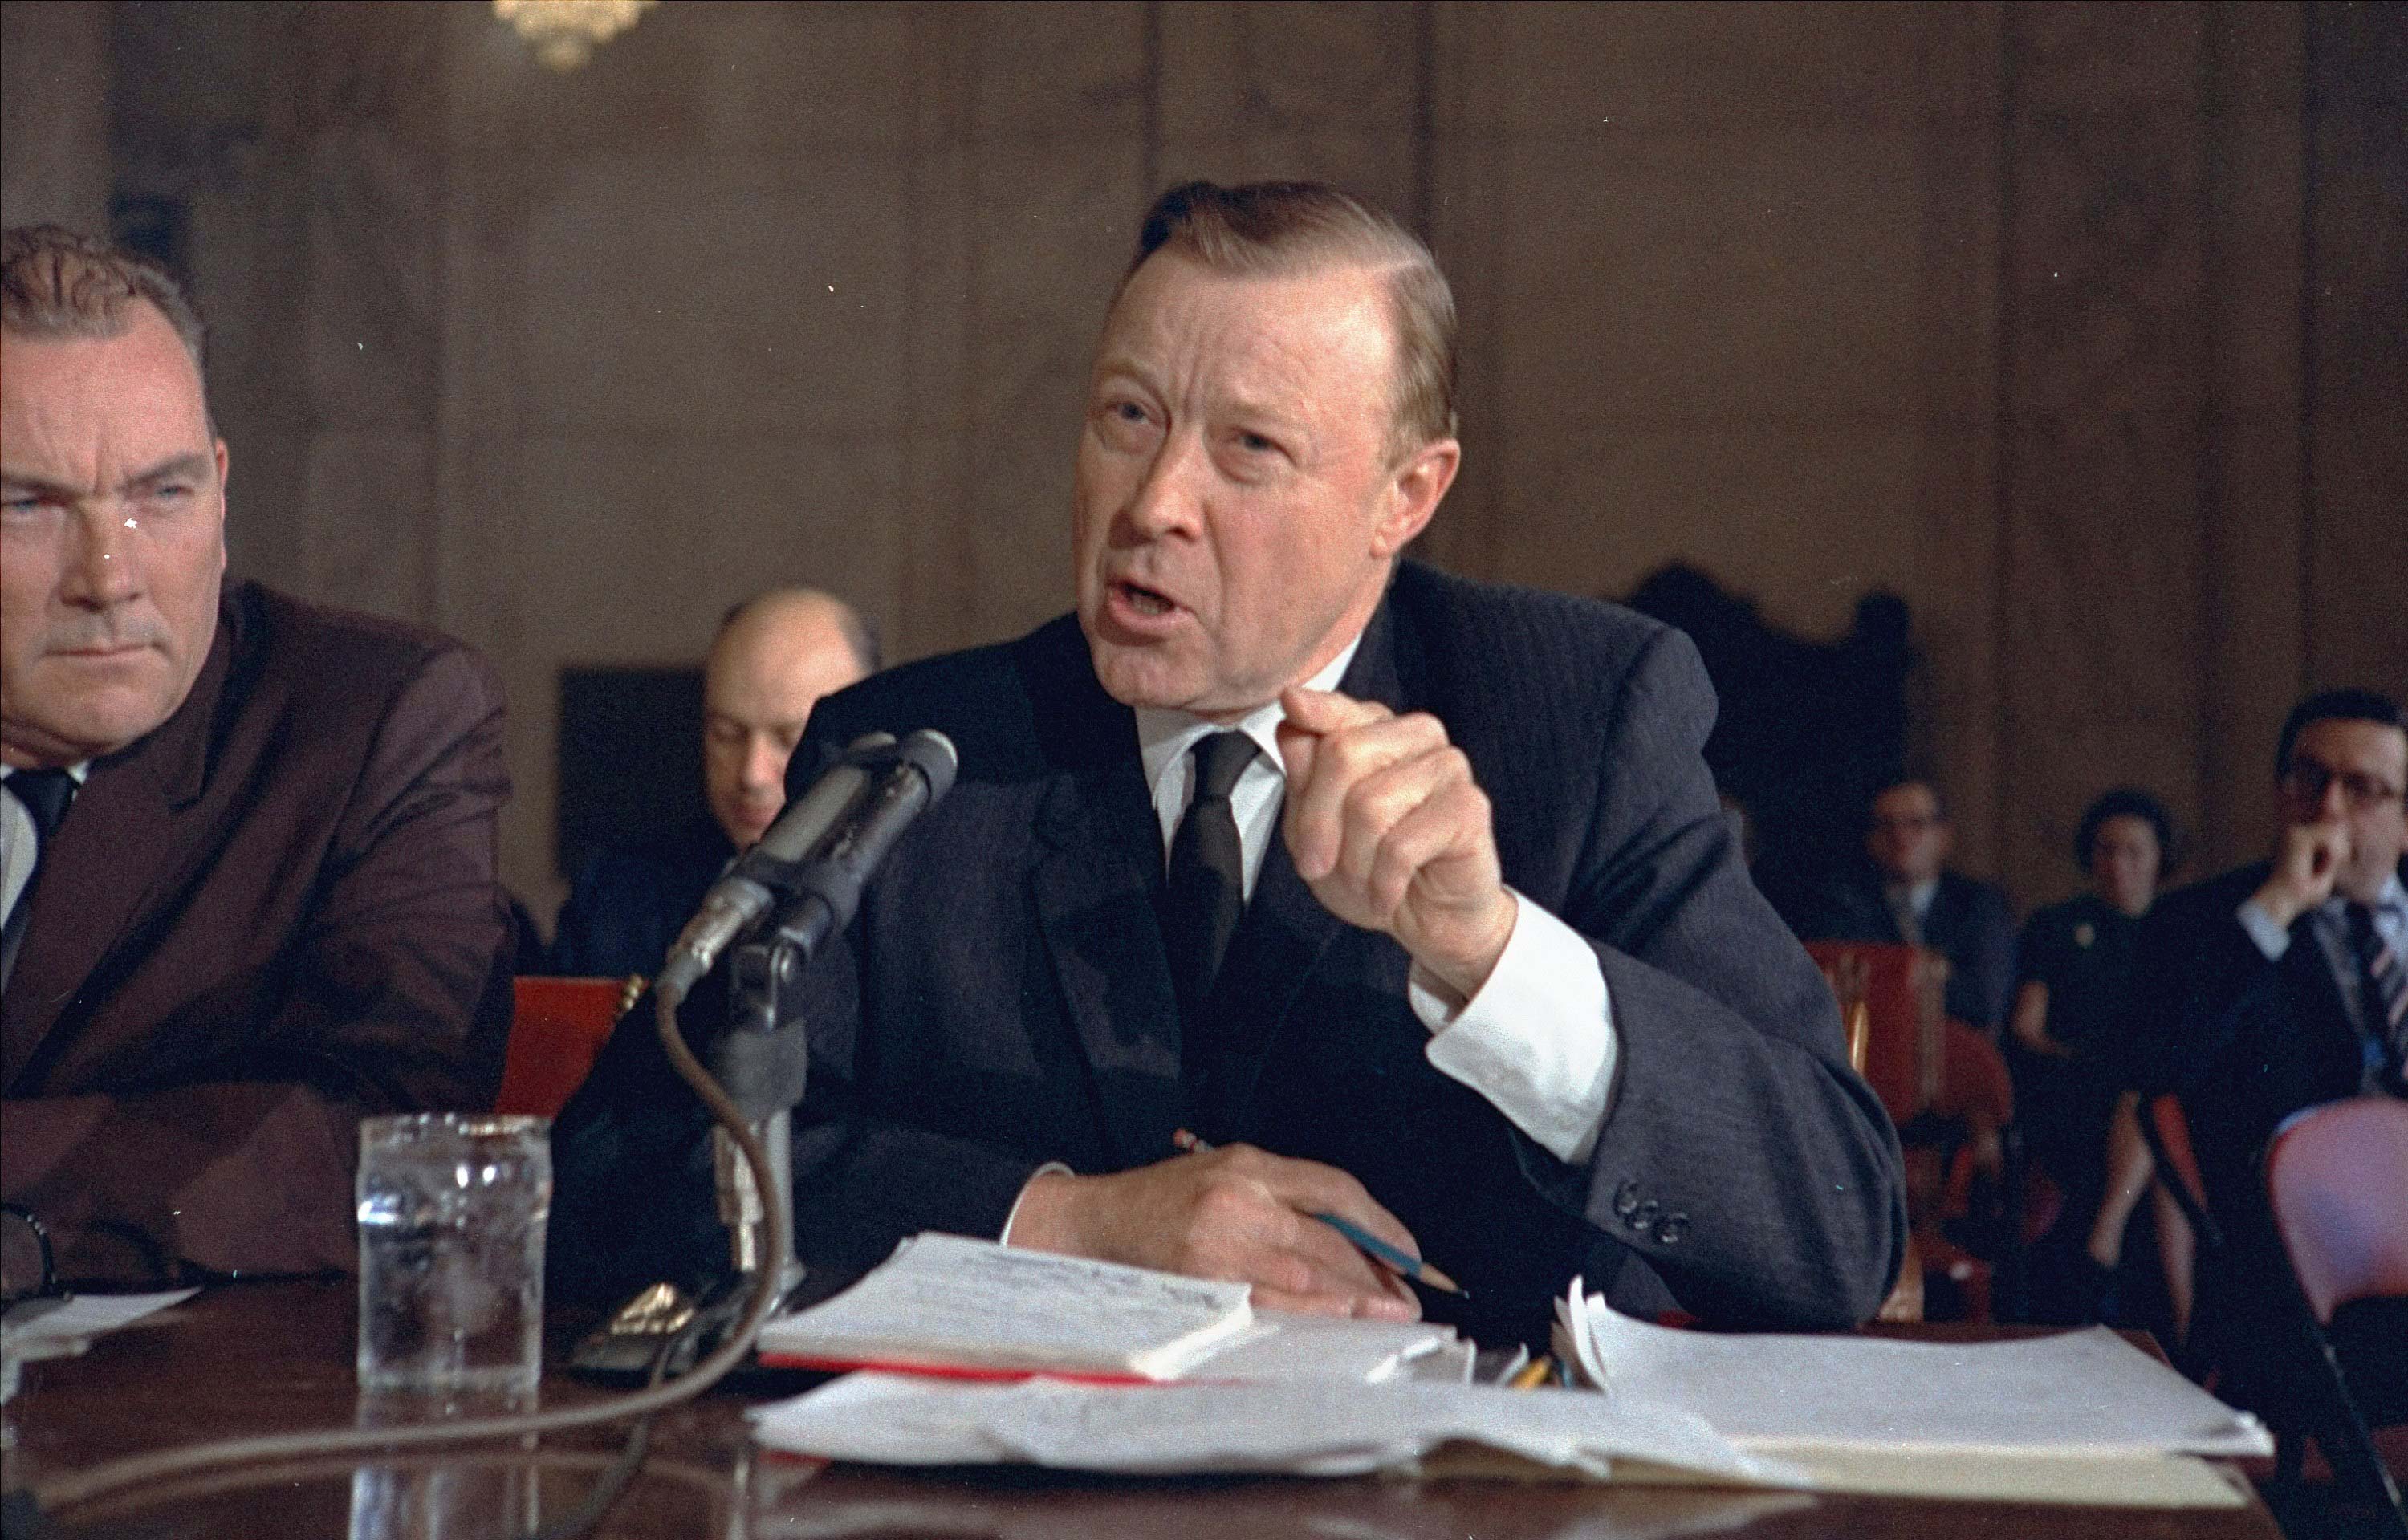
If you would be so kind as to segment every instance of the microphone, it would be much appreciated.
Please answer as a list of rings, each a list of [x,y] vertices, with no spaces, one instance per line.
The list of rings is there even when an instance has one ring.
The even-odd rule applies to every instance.
[[[753,929],[774,904],[784,875],[819,848],[829,829],[851,809],[870,783],[870,765],[894,754],[896,739],[887,733],[871,733],[855,739],[840,761],[823,775],[805,795],[787,806],[760,840],[715,882],[670,949],[654,987],[662,993],[681,1000],[709,973],[726,945]]]
[[[956,777],[959,758],[952,741],[940,732],[925,728],[908,734],[871,773],[869,790],[842,811],[819,853],[800,868],[792,895],[776,915],[775,929],[796,949],[799,962],[808,962],[826,938],[849,924],[858,905],[865,884],[909,825],[947,793]]]
[[[730,1029],[714,1036],[708,1053],[710,1072],[744,1114],[759,1127],[769,1159],[773,1191],[761,1194],[734,1140],[721,1128],[713,1135],[714,1185],[736,1270],[748,1275],[774,1266],[788,1290],[803,1275],[790,1249],[779,1259],[762,1256],[761,1222],[770,1204],[792,1211],[789,1110],[803,1097],[809,1060],[805,1034],[781,1020],[780,993],[826,940],[851,921],[865,883],[909,824],[951,788],[958,765],[953,746],[943,734],[923,729],[897,744],[886,736],[863,763],[838,766],[861,777],[818,839],[812,858],[761,871],[786,899],[774,920],[775,945],[751,945],[737,952]]]

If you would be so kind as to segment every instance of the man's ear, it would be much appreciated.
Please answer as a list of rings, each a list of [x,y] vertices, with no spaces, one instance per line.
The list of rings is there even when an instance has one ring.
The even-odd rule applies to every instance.
[[[224,499],[230,459],[226,442],[221,437],[213,441],[212,449],[217,478],[217,494],[220,500],[219,572],[222,578],[228,564],[228,556],[225,530],[225,515]]]
[[[1386,490],[1388,508],[1374,531],[1373,556],[1383,559],[1394,555],[1421,533],[1430,520],[1459,470],[1461,459],[1460,442],[1452,437],[1434,439],[1412,453],[1397,469]]]

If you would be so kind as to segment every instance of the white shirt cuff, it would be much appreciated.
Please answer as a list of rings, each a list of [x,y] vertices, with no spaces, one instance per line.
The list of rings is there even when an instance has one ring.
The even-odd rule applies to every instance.
[[[1498,964],[1482,989],[1459,1006],[1417,965],[1409,974],[1409,998],[1415,1014],[1433,1035],[1425,1051],[1432,1066],[1484,1096],[1542,1148],[1568,1164],[1584,1164],[1591,1154],[1607,1113],[1618,1049],[1609,994],[1596,952],[1585,939],[1553,914],[1515,891],[1516,922]]]
[[[1011,1230],[1030,1188],[1039,1176],[1054,1173],[1069,1176],[1076,1175],[1069,1166],[1061,1162],[1048,1162],[1033,1172],[1015,1201],[997,1238],[998,1244],[1010,1246]]]
[[[2269,962],[2278,962],[2286,955],[2292,941],[2288,931],[2276,923],[2253,896],[2242,904],[2235,912],[2237,920],[2253,942]]]

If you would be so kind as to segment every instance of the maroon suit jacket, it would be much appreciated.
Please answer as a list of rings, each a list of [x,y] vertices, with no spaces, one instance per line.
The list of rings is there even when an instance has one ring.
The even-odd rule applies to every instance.
[[[303,1271],[355,1265],[351,1190],[358,1119],[377,1110],[490,1106],[508,1034],[511,929],[495,874],[496,815],[507,795],[500,688],[484,663],[458,644],[423,629],[318,608],[246,583],[225,594],[213,647],[187,699],[166,723],[125,749],[94,762],[42,862],[21,948],[0,1007],[0,1190],[50,1224],[66,1276],[139,1276],[181,1261],[234,1272]]]

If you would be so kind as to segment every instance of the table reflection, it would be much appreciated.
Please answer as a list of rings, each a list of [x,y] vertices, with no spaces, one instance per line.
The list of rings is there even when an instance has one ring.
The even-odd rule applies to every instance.
[[[1558,1505],[1499,1502],[1498,1487],[1484,1483],[1434,1486],[1409,1480],[1353,1483],[1342,1489],[1318,1483],[1254,1477],[1184,1484],[1176,1504],[1165,1504],[1159,1483],[1108,1482],[984,1470],[949,1479],[943,1472],[907,1476],[769,1455],[754,1458],[746,1479],[744,1540],[1123,1540],[1139,1533],[1156,1540],[1661,1540],[1715,1534],[1813,1504],[1802,1494],[1658,1489],[1644,1506],[1565,1511]]]

